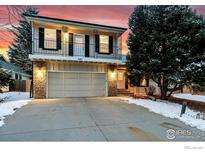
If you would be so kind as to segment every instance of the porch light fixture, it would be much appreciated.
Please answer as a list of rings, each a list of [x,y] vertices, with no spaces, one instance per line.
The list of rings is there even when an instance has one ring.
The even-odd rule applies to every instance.
[[[113,63],[111,66],[110,64],[110,68],[111,74],[110,75],[111,79],[115,79],[116,74],[115,71],[115,65]]]
[[[116,74],[113,70],[113,72],[111,72],[111,79],[115,79]]]
[[[63,26],[62,27],[62,31],[65,33],[67,33],[69,29],[67,28],[69,27]]]
[[[42,67],[42,63],[40,61],[37,65],[38,70],[37,71],[37,76],[38,78],[42,78],[43,76]]]
[[[44,77],[43,76],[42,70],[40,69],[38,70],[37,71],[37,76],[40,78]]]

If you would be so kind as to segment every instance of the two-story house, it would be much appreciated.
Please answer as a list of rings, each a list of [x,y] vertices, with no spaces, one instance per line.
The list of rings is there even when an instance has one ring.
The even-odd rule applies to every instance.
[[[44,98],[67,97],[77,97],[100,96],[113,96],[117,95],[117,89],[125,89],[129,87],[125,75],[125,69],[122,52],[122,42],[121,38],[123,33],[127,30],[126,28],[103,25],[81,22],[73,21],[42,16],[26,16],[27,20],[32,24],[32,52],[29,56],[33,63],[33,94],[34,98]]]

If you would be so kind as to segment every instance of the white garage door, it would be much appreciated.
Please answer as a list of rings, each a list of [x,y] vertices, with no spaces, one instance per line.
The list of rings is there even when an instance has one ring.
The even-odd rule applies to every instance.
[[[90,73],[72,72],[48,72],[48,97],[78,97],[97,96],[106,96],[106,74],[104,73]]]

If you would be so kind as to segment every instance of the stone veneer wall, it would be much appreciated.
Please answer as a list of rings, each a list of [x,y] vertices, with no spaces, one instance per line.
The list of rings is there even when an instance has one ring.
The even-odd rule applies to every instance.
[[[111,67],[112,66],[108,65],[108,96],[116,96],[117,94],[117,66],[114,67],[114,78],[112,78],[111,73],[112,75]]]
[[[47,76],[46,71],[46,62],[39,62],[35,61],[37,62],[33,62],[33,97],[36,98],[40,99],[45,98],[46,98],[46,74]],[[39,77],[39,70],[41,71],[41,75]]]

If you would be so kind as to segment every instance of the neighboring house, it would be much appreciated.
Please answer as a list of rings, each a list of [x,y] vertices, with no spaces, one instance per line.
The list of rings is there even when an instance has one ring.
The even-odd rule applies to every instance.
[[[27,80],[27,81],[31,79],[31,75],[27,74],[27,73],[17,66],[13,64],[6,60],[4,56],[0,54],[0,63],[1,69],[8,73],[11,77],[11,79],[16,80]],[[9,89],[9,86],[1,88],[2,91],[9,91],[10,87]],[[17,86],[16,84],[15,87]],[[28,89],[27,91],[29,91]]]
[[[11,75],[11,79],[20,80],[29,80],[31,77],[31,75],[27,74],[27,73],[17,66],[9,62],[5,59],[3,55],[0,55],[0,63],[1,69],[2,69],[6,72]]]

